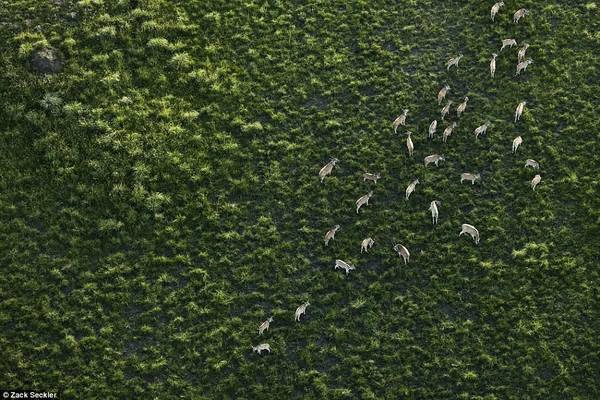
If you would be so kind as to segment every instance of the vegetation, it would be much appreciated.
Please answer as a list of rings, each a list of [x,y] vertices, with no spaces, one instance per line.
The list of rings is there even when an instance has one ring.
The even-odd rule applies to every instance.
[[[0,247],[0,386],[60,390],[63,398],[324,399],[600,399],[600,248],[600,135],[597,125],[600,54],[599,2],[508,0],[492,24],[488,13],[493,1],[330,1],[6,0],[0,2]],[[427,140],[428,124],[439,115],[436,93],[447,82],[454,105],[448,121],[456,121],[455,106],[469,95],[469,104],[447,144],[441,142],[442,123],[434,140]],[[31,59],[52,49],[62,62],[60,73],[37,73]],[[517,51],[527,41],[533,64],[519,77],[514,77]],[[535,173],[522,167],[528,157],[540,162],[542,181],[535,192],[528,186]],[[482,232],[480,245],[459,234],[461,223],[473,224]],[[341,160],[322,185],[316,174],[331,156]],[[482,172],[482,185],[460,184],[460,172]],[[406,107],[408,126],[395,135],[390,122]],[[427,207],[434,198],[441,201],[439,224],[433,228]],[[416,156],[409,159],[401,132],[412,130]],[[391,247],[401,241],[412,253],[406,266]],[[374,197],[356,216],[354,201],[371,189]],[[332,267],[338,257],[358,267],[348,275]],[[311,304],[300,323],[293,322],[294,309],[308,299]],[[342,225],[334,240],[324,247],[323,234],[336,223]],[[443,153],[446,161],[424,168],[423,156]],[[368,253],[359,253],[361,240],[371,235],[376,243]],[[499,52],[501,39],[514,37],[520,46]],[[272,354],[256,355],[250,346],[269,342]],[[488,76],[491,53],[499,53],[495,80]],[[516,26],[512,13],[522,6],[532,11]],[[361,181],[364,170],[383,175],[377,184]],[[421,183],[407,202],[404,189],[417,176]],[[489,132],[475,141],[473,130],[489,119]],[[445,70],[447,59],[464,53],[458,69]],[[527,100],[522,120],[513,124],[514,107]],[[256,328],[272,314],[270,331],[259,337]],[[520,134],[524,140],[516,155],[511,154],[512,139]]]

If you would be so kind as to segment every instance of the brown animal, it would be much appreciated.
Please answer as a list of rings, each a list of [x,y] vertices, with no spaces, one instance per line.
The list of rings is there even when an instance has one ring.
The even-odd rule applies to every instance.
[[[449,113],[451,104],[454,103],[450,100],[449,100],[446,105],[446,107],[445,105],[441,111],[441,119],[444,120],[445,116]]]
[[[481,177],[479,173],[475,174],[471,173],[461,173],[461,184],[466,180],[471,182],[473,186],[476,181],[481,181]]]
[[[410,196],[415,189],[416,185],[420,183],[419,180],[420,179],[416,179],[410,183],[405,192],[406,196],[405,195],[405,200],[408,200]]]
[[[446,143],[448,137],[452,134],[453,130],[457,125],[456,122],[453,122],[452,124],[445,128],[444,132],[443,133],[443,142]]]
[[[445,98],[447,94],[450,89],[450,86],[446,84],[445,86],[440,89],[437,96],[438,104],[441,104],[441,101]]]
[[[527,9],[523,8],[521,8],[514,13],[514,16],[513,21],[518,24],[519,20],[527,15],[529,15],[529,11]]]
[[[464,56],[461,54],[459,54],[459,55],[448,60],[446,66],[447,64],[447,69],[448,71],[451,67],[452,66],[456,66],[457,69],[458,67],[460,59]]]
[[[308,301],[304,303],[297,308],[295,314],[295,321],[300,321],[300,317],[304,314],[306,313],[306,309],[310,304]]]
[[[519,48],[518,55],[518,61],[519,63],[523,61],[525,57],[527,49],[529,48],[529,44],[526,44],[526,42],[520,50]]]
[[[363,182],[368,180],[371,181],[372,181],[376,184],[378,179],[380,179],[380,174],[374,174],[365,172],[364,174],[363,172]]]
[[[532,180],[530,184],[531,184],[532,190],[533,188],[534,192],[537,186],[541,181],[542,178],[541,177],[538,173]]]
[[[273,317],[270,317],[260,325],[258,329],[259,335],[262,335],[264,331],[269,329],[270,325],[270,324],[273,320]]]
[[[340,225],[336,225],[328,231],[325,235],[324,240],[325,246],[327,246],[329,241],[334,239],[336,232],[340,229]]]
[[[467,104],[469,100],[469,97],[465,96],[464,100],[457,108],[457,117],[460,118],[461,114],[466,110]]]
[[[361,253],[366,252],[368,252],[368,248],[369,250],[374,244],[374,240],[370,237],[368,237],[361,242]]]
[[[477,140],[478,138],[478,136],[486,133],[489,126],[490,126],[490,122],[488,120],[486,123],[478,127],[474,130],[474,133],[476,137]]]
[[[520,75],[521,72],[526,70],[529,65],[533,63],[533,61],[532,59],[528,59],[517,64],[515,77],[516,76]]]
[[[517,43],[515,39],[510,38],[508,39],[503,39],[502,42],[502,46],[500,50],[501,51],[506,47],[512,47],[517,45]]]
[[[443,155],[434,154],[424,158],[424,162],[425,166],[427,166],[431,163],[434,163],[436,166],[437,168],[439,161],[444,161],[445,159]]]
[[[512,152],[515,153],[523,141],[522,137],[521,136],[517,136],[513,141],[512,146]]]
[[[366,205],[368,206],[369,199],[373,196],[373,191],[370,191],[370,192],[360,197],[356,202],[356,211],[357,215],[359,213],[359,209],[364,205]]]
[[[491,9],[491,18],[494,23],[495,16],[498,14],[500,8],[504,6],[504,1],[501,1],[494,4]]]
[[[397,133],[397,129],[399,125],[405,126],[406,119],[408,111],[408,109],[404,109],[402,114],[397,117],[393,122],[393,124],[394,132]]]
[[[410,254],[408,250],[404,245],[400,244],[396,244],[393,248],[398,254],[399,256],[403,258],[405,265],[409,262]]]
[[[339,160],[335,158],[333,158],[324,166],[323,166],[319,172],[319,176],[320,178],[322,184],[326,176],[330,175],[332,172],[334,167]]]

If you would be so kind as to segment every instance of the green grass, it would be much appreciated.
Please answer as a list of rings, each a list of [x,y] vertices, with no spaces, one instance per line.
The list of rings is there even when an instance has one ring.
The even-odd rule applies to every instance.
[[[600,272],[600,137],[597,120],[600,56],[600,19],[596,2],[507,1],[493,25],[488,17],[492,2],[423,1],[321,1],[297,2],[124,0],[40,1],[0,1],[0,326],[0,386],[61,390],[63,398],[258,399],[314,398],[515,399],[600,399]],[[435,95],[446,82],[455,107],[468,94],[469,106],[446,145],[441,142],[442,123],[435,141],[427,141],[427,126],[440,112]],[[517,47],[499,53],[496,79],[489,79],[489,58],[509,36],[531,45],[527,54],[535,61],[520,78],[514,78]],[[44,76],[32,72],[27,63],[34,50],[50,45],[59,50],[66,63],[61,74]],[[402,135],[394,135],[390,122],[407,107],[409,129],[414,132],[415,157],[408,158]],[[522,167],[527,157],[540,161],[542,181],[534,193],[528,185],[535,173]],[[458,232],[465,221],[480,228],[479,247]],[[341,160],[323,185],[316,174],[331,156]],[[397,240],[410,248],[412,261],[406,267],[391,247]],[[460,172],[481,171],[482,185],[459,184]],[[432,199],[441,199],[439,226],[433,227],[427,208]],[[372,188],[374,196],[357,217],[353,202]],[[294,309],[307,299],[311,304],[302,323],[293,323]],[[446,155],[439,168],[423,166],[423,156],[438,153]],[[337,257],[358,266],[348,276],[332,267]],[[324,248],[323,235],[334,224],[342,225],[334,241]],[[519,25],[512,24],[512,13],[522,6],[532,11]],[[512,123],[515,108],[522,99],[528,102],[522,122]],[[257,337],[258,325],[272,314],[275,318],[264,338]],[[259,357],[249,347],[267,341],[273,353]],[[362,183],[362,171],[382,173],[377,185]],[[493,124],[476,143],[472,131],[488,119]],[[446,72],[446,59],[463,52],[459,68]],[[368,254],[360,254],[360,241],[370,235],[376,242]],[[421,182],[407,203],[404,188],[417,176]],[[525,141],[515,156],[510,153],[512,139],[520,134]]]

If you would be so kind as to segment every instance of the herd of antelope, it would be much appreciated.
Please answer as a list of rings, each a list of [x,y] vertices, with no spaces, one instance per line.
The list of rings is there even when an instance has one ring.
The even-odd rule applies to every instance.
[[[517,63],[515,76],[520,75],[533,61],[525,58],[529,44],[523,43],[517,54]],[[462,223],[459,235],[468,234],[477,246],[480,241],[480,232],[472,224]],[[326,177],[332,174],[336,165],[340,160],[332,157],[320,170],[318,174],[321,183],[324,183]],[[400,127],[406,127],[409,109],[403,109],[402,113],[393,120],[392,125],[395,135]],[[394,243],[393,249],[406,265],[410,260],[410,253],[407,247],[400,243]],[[465,172],[460,174],[460,184],[467,180],[473,185],[477,182],[482,182],[480,173]],[[429,208],[433,225],[438,224],[440,200],[431,200]],[[340,259],[335,259],[334,269],[343,269],[346,275],[357,268],[351,264]],[[358,214],[362,206],[368,206],[373,193],[372,189],[356,201],[356,213]],[[424,158],[424,165],[434,164],[437,168],[439,162],[445,160],[444,155],[432,154]],[[336,232],[340,229],[340,225],[335,225],[324,234],[324,245],[328,246],[329,242],[335,239]],[[404,134],[409,157],[414,155],[414,144],[411,138],[412,132],[407,130]],[[445,144],[457,126],[456,121],[447,125],[443,132],[442,140]],[[473,130],[476,139],[485,134],[491,125],[489,120]],[[462,101],[456,108],[456,115],[458,119],[466,112],[469,97],[465,96]],[[451,88],[446,83],[439,91],[437,95],[437,103],[442,104]],[[405,199],[407,202],[420,182],[417,177],[407,187],[405,193]],[[381,177],[379,173],[364,172],[362,175],[363,181],[370,181],[376,184]],[[367,252],[375,243],[373,238],[369,237],[361,241],[360,253]],[[306,301],[296,308],[294,319],[297,323],[310,304]],[[454,66],[458,69],[459,62],[463,57],[463,53],[446,61],[447,72]],[[514,116],[514,124],[520,120],[527,102],[523,101],[517,105]],[[511,48],[518,45],[516,39],[508,38],[501,41],[500,54],[506,47]],[[491,9],[491,19],[493,23],[505,1],[495,2]],[[513,22],[517,25],[520,20],[529,14],[528,10],[521,8],[514,13]],[[258,330],[259,336],[268,330],[274,317],[270,317],[259,325]],[[441,111],[441,122],[450,114],[453,101],[448,99],[446,104]],[[489,64],[491,79],[495,78],[497,53],[493,53]],[[252,347],[253,351],[260,354],[264,351],[271,352],[270,344],[264,343]],[[428,138],[433,139],[437,130],[438,122],[435,118],[429,125]],[[517,136],[512,142],[512,154],[516,153],[523,140],[522,136]],[[532,159],[527,159],[524,166],[539,170],[539,163]],[[541,175],[536,174],[529,184],[534,191],[541,180]]]

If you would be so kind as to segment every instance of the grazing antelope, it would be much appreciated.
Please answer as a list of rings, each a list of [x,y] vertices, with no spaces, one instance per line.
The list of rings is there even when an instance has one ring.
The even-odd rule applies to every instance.
[[[445,98],[447,94],[450,89],[450,86],[446,84],[445,86],[440,89],[437,96],[438,104],[441,104],[441,101]]]
[[[406,146],[408,150],[410,156],[412,157],[414,152],[414,145],[411,138],[412,131],[411,133],[410,131],[406,133],[407,137],[406,142]]]
[[[527,9],[523,8],[521,8],[514,13],[514,16],[513,21],[518,24],[519,20],[527,15],[529,15],[529,11]]]
[[[428,136],[429,138],[433,138],[437,128],[437,120],[433,120],[430,125],[429,128],[428,132]]]
[[[518,105],[515,112],[515,117],[514,122],[516,123],[521,118],[524,108],[527,103],[526,101],[523,101],[518,104]]]
[[[539,169],[539,163],[536,161],[532,159],[527,159],[524,166],[527,167],[531,167],[534,169]]]
[[[445,159],[443,155],[434,154],[424,158],[424,162],[425,166],[427,166],[431,163],[434,163],[436,166],[437,168],[439,161],[444,161]]]
[[[324,166],[323,166],[319,172],[319,176],[321,181],[322,184],[326,176],[331,174],[334,167],[339,160],[337,158],[333,158]]]
[[[411,194],[414,192],[416,185],[420,183],[419,180],[420,179],[416,179],[410,183],[405,192],[406,193],[405,200],[408,200]]]
[[[399,257],[402,257],[404,261],[405,265],[409,262],[410,254],[407,248],[403,245],[398,243],[394,245],[393,249],[398,253]]]
[[[438,220],[439,213],[438,210],[438,206],[441,206],[441,202],[437,200],[435,200],[430,203],[430,206],[428,210],[431,211],[432,217],[432,222],[434,225],[437,224]]]
[[[492,58],[490,61],[490,73],[492,78],[494,78],[496,69],[496,61],[497,55],[496,53],[492,53]]]
[[[340,225],[336,225],[328,231],[327,232],[325,235],[324,240],[325,246],[327,246],[329,241],[334,239],[336,232],[340,229]]]
[[[532,189],[535,191],[536,187],[541,181],[542,178],[541,177],[538,173],[532,180],[530,184],[531,184]]]
[[[461,178],[460,183],[462,184],[464,180],[470,181],[473,186],[475,182],[478,181],[479,181],[480,183],[481,179],[480,173],[475,174],[471,173],[461,173]]]
[[[459,232],[459,236],[460,236],[465,233],[469,234],[472,238],[474,240],[475,244],[478,244],[480,240],[479,231],[473,226],[469,224],[462,224],[461,229],[462,227],[460,234]]]
[[[268,351],[269,354],[271,351],[270,345],[267,343],[263,343],[256,346],[251,346],[253,351],[260,355],[261,355],[262,351],[264,350]]]
[[[378,179],[381,177],[379,173],[375,174],[365,172],[364,174],[363,172],[363,182],[369,180],[369,181],[373,181],[376,185]]]
[[[525,57],[527,49],[529,48],[529,44],[525,43],[521,49],[519,49],[518,54],[518,61],[519,63],[523,61]]]
[[[364,205],[368,205],[369,200],[372,196],[373,195],[373,191],[370,191],[370,192],[362,196],[355,202],[356,204],[356,211],[357,215],[359,213],[359,209]]]
[[[512,146],[512,152],[515,153],[523,141],[522,137],[521,136],[517,136],[513,141]]]
[[[461,115],[464,111],[465,112],[469,98],[468,96],[465,96],[464,100],[457,108],[457,116],[459,119]]]
[[[396,118],[393,122],[393,124],[394,132],[397,133],[397,129],[399,125],[405,126],[406,119],[408,111],[408,109],[404,109],[402,114],[397,117]]]
[[[495,16],[498,14],[500,8],[504,6],[504,1],[501,1],[494,4],[491,9],[491,18],[494,23]]]
[[[517,45],[517,43],[515,39],[509,38],[510,39],[506,39],[502,40],[502,46],[500,50],[501,51],[506,47],[511,47],[511,48],[516,45]]]
[[[448,71],[451,67],[452,66],[456,66],[457,69],[458,67],[460,59],[463,57],[463,54],[460,54],[456,57],[450,58],[447,62],[447,69]]]
[[[474,130],[474,133],[476,137],[477,140],[478,138],[478,136],[486,133],[489,126],[490,126],[490,122],[488,120],[486,123],[478,127]]]
[[[363,252],[368,252],[368,248],[369,250],[374,244],[374,240],[370,237],[368,237],[361,242],[361,255]]]
[[[533,63],[533,60],[532,59],[528,59],[526,60],[521,62],[517,64],[515,77],[516,76],[520,75],[521,72],[527,69],[528,66]]]
[[[301,315],[305,314],[306,312],[306,308],[311,304],[307,301],[298,307],[295,312],[295,321],[298,321],[299,323]]]
[[[445,116],[449,113],[451,104],[454,103],[450,100],[449,100],[446,105],[446,107],[445,105],[441,111],[441,119],[444,120]]]
[[[270,324],[273,320],[273,317],[270,317],[260,325],[258,329],[259,335],[262,335],[265,330],[269,330]]]
[[[453,122],[452,124],[445,128],[445,129],[443,133],[443,142],[446,143],[448,137],[452,134],[453,130],[456,126],[457,125],[456,122]]]
[[[349,271],[357,269],[355,267],[343,261],[344,260],[337,259],[335,262],[334,269],[344,269],[347,276],[349,273]]]

